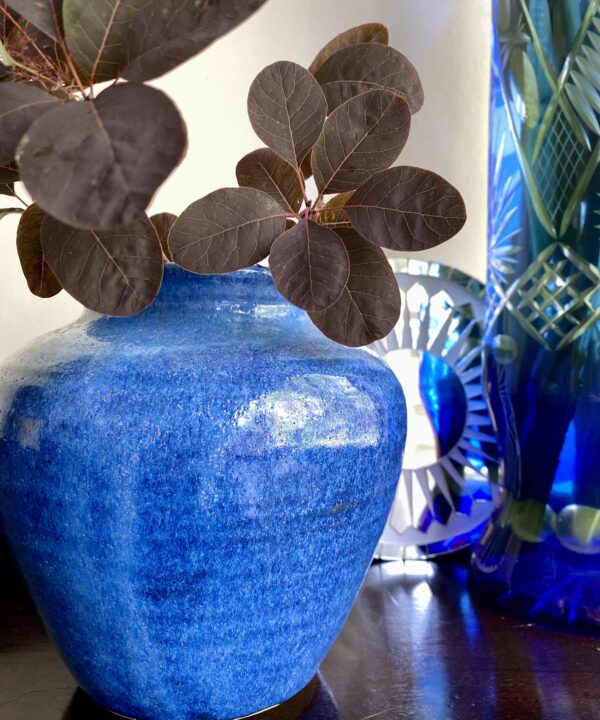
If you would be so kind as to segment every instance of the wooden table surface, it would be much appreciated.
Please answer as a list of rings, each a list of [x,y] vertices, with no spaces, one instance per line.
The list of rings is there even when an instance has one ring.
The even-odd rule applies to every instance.
[[[445,561],[437,565],[424,562],[373,564],[359,598],[344,629],[320,672],[316,695],[302,716],[304,720],[600,720],[600,637],[577,636],[533,625],[471,597],[466,587],[467,571],[458,561]],[[113,717],[94,707],[80,691],[53,648],[13,569],[5,560],[0,563],[0,720],[108,720]],[[272,715],[274,720],[291,720],[281,712]]]

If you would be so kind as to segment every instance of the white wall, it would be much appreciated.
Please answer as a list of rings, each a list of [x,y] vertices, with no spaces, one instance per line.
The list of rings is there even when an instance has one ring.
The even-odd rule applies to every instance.
[[[186,159],[157,195],[152,210],[179,212],[194,200],[219,187],[235,185],[235,166],[239,158],[261,144],[253,133],[246,114],[246,95],[252,79],[265,65],[285,58],[307,66],[321,46],[337,33],[363,22],[382,21],[390,28],[392,45],[408,56],[420,72],[426,94],[426,106],[414,120],[411,138],[399,162],[426,167],[443,175],[460,189],[466,201],[470,219],[461,234],[440,248],[425,254],[483,278],[485,273],[485,213],[488,75],[489,71],[489,0],[271,0],[250,20],[199,56],[155,83],[175,99],[188,125],[190,145]],[[12,217],[0,223],[0,359],[40,333],[71,321],[80,313],[79,306],[64,293],[50,300],[40,300],[30,295],[19,268],[14,238],[17,221]]]

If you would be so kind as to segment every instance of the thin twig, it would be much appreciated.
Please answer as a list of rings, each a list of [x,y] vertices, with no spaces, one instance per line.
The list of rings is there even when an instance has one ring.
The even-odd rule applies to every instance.
[[[25,208],[29,208],[29,204],[15,191],[13,187],[10,187],[7,183],[7,188],[11,193]]]
[[[32,68],[13,59],[13,67],[17,68],[22,71],[39,80],[49,83],[51,88],[56,87],[56,79],[50,78],[40,73]]]
[[[49,58],[41,49],[34,40],[14,17],[8,11],[4,6],[0,5],[0,12],[13,23],[13,24],[24,37],[27,41],[36,51],[44,61],[46,65],[50,66],[52,70],[56,71],[59,69],[54,66]]]
[[[78,74],[63,37],[61,31],[60,25],[55,10],[54,5],[48,0],[50,9],[52,16],[59,45],[63,53],[63,55],[66,61],[72,77],[83,96],[86,97],[86,89],[81,80]]]
[[[310,204],[310,199],[306,193],[306,189],[303,175],[300,167],[295,167],[296,173],[302,192],[304,201],[308,207]]]

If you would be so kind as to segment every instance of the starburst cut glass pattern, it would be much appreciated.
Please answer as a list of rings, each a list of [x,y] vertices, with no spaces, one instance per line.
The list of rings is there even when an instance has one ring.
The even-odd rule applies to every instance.
[[[491,481],[495,476],[497,448],[495,436],[485,401],[482,377],[483,286],[474,279],[436,263],[394,260],[393,264],[402,295],[403,309],[398,325],[387,338],[374,344],[373,349],[383,357],[401,380],[407,398],[408,418],[408,435],[402,471],[388,523],[377,552],[380,558],[410,558],[436,555],[466,546],[489,517],[493,504]]]

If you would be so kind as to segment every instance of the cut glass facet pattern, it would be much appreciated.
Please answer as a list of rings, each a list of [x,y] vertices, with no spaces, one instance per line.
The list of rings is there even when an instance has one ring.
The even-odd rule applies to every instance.
[[[546,209],[552,220],[555,228],[559,228],[576,190],[579,180],[588,163],[591,153],[576,137],[561,108],[557,106],[548,131],[540,147],[540,151],[533,165],[534,176],[538,181],[538,188]]]
[[[580,336],[591,324],[600,320],[600,271],[564,245],[557,243],[547,248],[524,273],[509,297],[508,307],[530,335],[548,350],[559,350]]]
[[[496,439],[485,400],[482,375],[483,286],[474,279],[438,264],[394,259],[393,264],[402,294],[403,310],[398,325],[387,338],[374,344],[373,349],[386,360],[402,382],[408,406],[408,437],[403,467],[390,517],[377,551],[377,556],[389,559],[430,556],[459,549],[469,544],[490,515],[493,504],[490,480],[496,469]]]
[[[494,0],[495,33],[490,136],[491,151],[489,207],[489,275],[485,333],[486,387],[501,450],[498,503],[473,555],[473,582],[498,601],[533,618],[596,631],[600,626],[600,486],[598,479],[598,448],[600,444],[600,205],[600,0]]]

